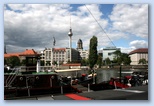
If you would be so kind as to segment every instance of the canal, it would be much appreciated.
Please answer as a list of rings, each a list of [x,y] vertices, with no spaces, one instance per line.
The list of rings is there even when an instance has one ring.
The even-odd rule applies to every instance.
[[[95,71],[97,74],[96,82],[99,83],[105,81],[109,81],[111,77],[112,78],[120,77],[120,69],[98,69]],[[67,72],[66,70],[66,72],[62,72],[58,73],[60,76],[67,77],[73,77],[71,78],[76,77],[78,76],[79,77],[83,74],[87,74],[88,76],[89,71],[87,70],[80,70],[76,71],[71,71]],[[129,69],[121,69],[121,77],[133,75],[131,74],[135,71],[146,71],[143,69],[137,69],[133,70]]]
[[[96,78],[97,83],[101,83],[100,82],[111,80],[109,79],[112,78],[120,77],[120,69],[105,69],[107,70],[103,69],[105,70],[101,69],[99,70],[97,70],[97,80]],[[121,77],[128,76],[132,75],[133,72],[138,72],[147,71],[144,69],[132,69],[134,70],[130,69],[121,69]]]

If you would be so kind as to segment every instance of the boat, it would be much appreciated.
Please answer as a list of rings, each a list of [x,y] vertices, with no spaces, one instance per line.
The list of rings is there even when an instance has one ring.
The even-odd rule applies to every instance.
[[[57,94],[70,93],[75,92],[74,89],[73,90],[69,81],[67,81],[58,74],[59,73],[53,70],[47,71],[38,71],[38,69],[35,71],[23,71],[13,68],[15,69],[11,72],[5,72],[4,75],[4,95],[5,99],[16,98],[16,97],[31,96],[46,94]]]

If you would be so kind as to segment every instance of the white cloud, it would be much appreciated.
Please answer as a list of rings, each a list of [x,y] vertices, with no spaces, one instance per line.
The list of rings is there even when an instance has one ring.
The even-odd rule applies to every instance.
[[[70,13],[71,15],[71,25],[73,32],[72,42],[75,43],[82,38],[84,50],[89,48],[89,41],[94,34],[98,39],[98,49],[107,46],[113,46],[110,40],[111,39],[113,42],[120,39],[130,39],[128,34],[135,34],[130,37],[134,37],[134,35],[147,38],[148,36],[148,15],[147,11],[148,5],[124,5],[120,4],[114,6],[113,11],[110,17],[112,24],[111,24],[109,19],[104,19],[101,17],[105,14],[100,11],[100,5],[94,4],[86,5],[91,12],[105,31],[106,31],[107,35],[105,34],[91,15],[84,5],[81,5],[75,9],[71,5],[65,4],[8,4],[11,10],[4,6],[4,29],[5,37],[4,35],[5,44],[9,45],[8,48],[8,52],[19,50],[18,51],[25,49],[31,48],[39,50],[45,48],[45,47],[49,48],[53,47],[53,35],[56,39],[56,47],[68,47],[69,41],[68,33],[70,26]],[[111,37],[110,38],[106,37],[108,36]],[[129,45],[133,47],[133,45]]]
[[[136,48],[128,47],[129,48],[125,47],[118,47],[116,48],[120,48],[122,53],[129,53],[135,49]]]
[[[85,50],[86,49],[88,49],[89,45],[89,41],[92,36],[96,34],[100,31],[100,28],[91,15],[86,15],[85,17],[85,13],[90,14],[84,5],[79,7],[76,11],[69,11],[73,8],[69,6],[71,5],[59,4],[51,4],[53,5],[47,4],[9,4],[8,6],[12,9],[10,10],[6,8],[5,7],[4,16],[4,23],[5,35],[4,39],[6,44],[11,45],[14,47],[27,48],[29,47],[34,48],[44,48],[46,47],[51,48],[52,46],[53,36],[55,36],[56,40],[56,47],[68,47],[68,41],[69,39],[67,34],[68,34],[70,26],[70,13],[71,15],[71,19],[73,34],[73,42],[77,42],[80,37],[83,41]],[[99,5],[94,4],[92,5],[87,5],[87,6],[96,17],[95,17],[101,24],[103,28],[107,27],[108,23],[108,20],[101,19],[100,16],[104,14],[99,10]],[[11,48],[8,50],[12,51],[13,51],[13,47],[12,49]]]
[[[139,37],[146,38],[148,38],[148,4],[129,4],[131,5],[125,4],[118,4],[114,6],[112,13],[110,16],[111,21],[113,21],[113,27],[116,31],[117,30],[133,34]]]
[[[148,48],[148,42],[147,42],[144,40],[135,40],[131,42],[130,42],[129,46],[130,44],[131,48],[136,48],[134,49],[141,48]]]

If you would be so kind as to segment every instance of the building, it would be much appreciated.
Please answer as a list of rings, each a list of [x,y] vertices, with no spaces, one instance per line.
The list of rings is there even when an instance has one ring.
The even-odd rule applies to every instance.
[[[145,59],[148,63],[148,48],[140,48],[135,50],[134,50],[129,53],[129,55],[131,59],[131,61],[130,65],[140,65],[138,64],[140,59]]]
[[[23,52],[9,53],[5,53],[4,56],[5,60],[6,59],[10,57],[15,56],[19,57],[20,61],[24,60],[25,59],[27,58],[25,57],[37,57],[40,55],[36,52],[35,51],[34,49],[27,49]]]
[[[45,66],[50,66],[56,62],[57,64],[61,64],[65,63],[70,62],[70,48],[53,48],[49,49],[44,49],[46,50],[42,51],[41,56],[41,61],[42,59],[45,63]],[[71,48],[71,58],[72,62],[77,61],[78,61],[79,57],[77,56],[79,56],[79,52],[75,49]]]
[[[121,50],[120,48],[112,47],[107,47],[103,49],[103,60],[105,63],[105,59],[108,58],[111,60],[109,61],[113,61],[113,60],[115,56],[114,52],[118,50],[118,51],[122,51]]]
[[[79,39],[77,43],[77,50],[80,50],[78,51],[83,50],[83,44],[81,39]]]
[[[27,70],[36,70],[36,65],[37,61],[40,56],[39,54],[32,49],[27,49],[23,52],[13,53],[6,53],[5,52],[4,57],[7,61],[7,59],[13,56],[17,56],[20,60],[20,62],[23,62],[24,59],[25,62],[25,66],[30,68],[25,69]],[[11,65],[9,64],[3,64],[6,65]]]
[[[80,55],[79,56],[79,60],[84,59],[88,59],[89,53],[89,51],[87,50],[83,50],[83,44],[81,39],[79,39],[77,43],[77,50],[78,50]]]

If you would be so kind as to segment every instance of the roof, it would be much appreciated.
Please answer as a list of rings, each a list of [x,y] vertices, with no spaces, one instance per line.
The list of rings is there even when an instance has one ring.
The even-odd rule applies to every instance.
[[[15,53],[10,53],[4,54],[4,58],[7,58],[13,56],[18,56],[16,57],[23,56],[32,56],[36,55],[34,56],[39,55],[32,49],[27,49],[23,52]]]
[[[4,54],[4,58],[9,58],[7,57],[15,56],[19,57],[19,54],[21,53],[6,53],[8,54]]]
[[[53,48],[54,51],[65,51],[67,49],[65,48]]]
[[[39,55],[32,49],[26,49],[25,51],[20,54],[20,56],[21,56],[34,55]]]
[[[80,39],[79,38],[78,43],[82,43],[82,40]]]
[[[140,48],[135,50],[134,50],[129,53],[129,55],[137,53],[148,53],[148,48]]]
[[[81,63],[71,63],[69,64],[63,64],[63,66],[81,66]]]

